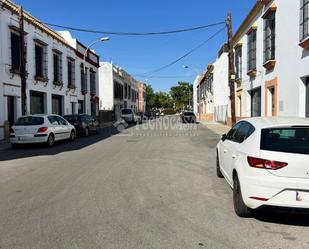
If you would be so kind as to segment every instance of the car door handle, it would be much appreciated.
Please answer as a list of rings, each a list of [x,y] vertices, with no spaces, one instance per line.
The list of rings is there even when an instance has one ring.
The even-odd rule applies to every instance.
[[[222,151],[225,153],[227,153],[227,150],[225,149]]]
[[[232,159],[235,159],[236,157],[236,155],[232,155]]]

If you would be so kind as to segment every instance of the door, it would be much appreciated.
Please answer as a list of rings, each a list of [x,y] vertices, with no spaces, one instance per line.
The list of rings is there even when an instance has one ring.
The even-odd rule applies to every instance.
[[[68,122],[66,120],[59,116],[56,116],[56,120],[57,118],[59,125],[60,123],[60,134],[61,139],[66,139],[70,138],[71,128],[68,124]]]
[[[309,118],[309,76],[306,80],[306,117]]]
[[[41,114],[45,112],[45,108],[44,93],[42,92],[34,91],[30,91],[30,113],[33,114]]]
[[[237,131],[240,127],[241,126],[241,122],[233,126],[231,130],[228,133],[225,140],[220,142],[221,144],[221,148],[219,152],[220,160],[220,164],[222,173],[230,184],[232,184],[232,180],[229,171],[230,173],[231,162],[233,146],[233,141]]]
[[[275,88],[270,88],[269,90],[271,97],[271,110],[272,116],[276,116],[276,112],[275,99]]]
[[[62,106],[63,106],[62,103],[62,96],[60,95],[54,95],[53,93],[52,98],[52,113],[54,114],[61,115],[63,114],[62,109],[63,109]]]
[[[257,117],[261,116],[261,88],[257,88],[259,89],[253,90],[251,92],[251,117]]]
[[[62,129],[60,124],[57,118],[57,116],[48,116],[48,119],[51,125],[51,127],[53,131],[55,137],[55,141],[58,141],[62,139]]]
[[[15,104],[15,100],[14,96],[7,96],[7,106],[8,120],[11,127],[15,122],[16,112]]]

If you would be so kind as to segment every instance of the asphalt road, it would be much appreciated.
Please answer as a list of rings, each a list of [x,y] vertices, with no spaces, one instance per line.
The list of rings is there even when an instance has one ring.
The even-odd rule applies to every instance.
[[[232,191],[224,180],[215,177],[215,146],[219,137],[201,124],[193,125],[184,128],[173,123],[171,128],[164,130],[169,125],[154,125],[156,121],[152,121],[152,127],[132,127],[119,134],[113,129],[106,129],[98,135],[78,139],[73,143],[61,143],[51,149],[38,146],[15,150],[9,149],[0,151],[0,249],[44,249],[81,248],[131,249],[161,248],[165,249],[200,248],[309,248],[309,215],[303,215],[280,213],[273,213],[268,210],[255,214],[254,218],[246,219],[239,218],[234,214],[232,202]]]

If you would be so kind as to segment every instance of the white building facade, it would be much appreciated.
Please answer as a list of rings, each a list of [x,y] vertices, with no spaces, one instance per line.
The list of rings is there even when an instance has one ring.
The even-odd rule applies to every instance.
[[[76,40],[72,38],[69,32],[55,32],[25,11],[24,14],[24,35],[26,83],[26,114],[51,113],[62,115],[76,113],[87,113],[97,117],[99,104],[97,90],[98,92],[98,79],[99,57],[92,51],[88,52],[86,60],[86,75],[83,71],[83,55],[87,48]],[[3,139],[4,133],[3,125],[5,121],[9,121],[11,125],[23,114],[21,88],[21,53],[19,7],[13,3],[5,0],[1,2],[0,11],[0,32],[1,36],[0,51],[0,139]]]
[[[100,62],[99,76],[100,90],[99,89],[100,105],[100,110],[110,110],[114,111],[117,120],[120,116],[120,110],[124,108],[128,108],[134,111],[138,112],[138,81],[129,74],[124,70],[118,66],[110,62]]]
[[[244,117],[263,116],[288,116],[309,117],[309,4],[309,0],[259,0],[255,5],[234,36],[236,79],[236,111],[238,118]]]

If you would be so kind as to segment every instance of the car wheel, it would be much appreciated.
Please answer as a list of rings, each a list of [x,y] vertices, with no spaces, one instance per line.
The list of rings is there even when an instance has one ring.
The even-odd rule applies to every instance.
[[[86,128],[84,133],[85,137],[88,137],[89,135],[89,128]]]
[[[54,144],[54,137],[51,133],[48,137],[47,142],[48,147],[52,147]]]
[[[19,145],[17,144],[11,144],[11,146],[14,150],[15,149],[19,148]]]
[[[220,163],[218,154],[218,150],[217,152],[216,161],[216,171],[217,177],[222,178],[223,178],[223,175],[220,168]]]
[[[73,130],[72,129],[70,136],[70,141],[74,141],[76,137],[75,131]]]
[[[241,189],[239,181],[237,174],[234,176],[233,185],[233,195],[234,209],[236,214],[240,217],[251,217],[252,213],[252,210],[246,206],[243,200],[242,196]]]

